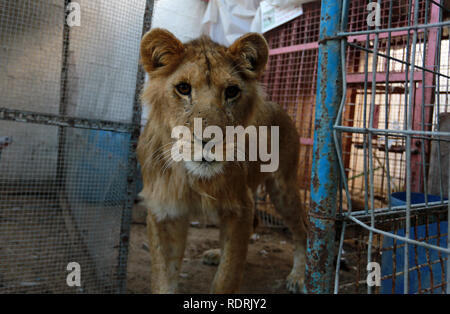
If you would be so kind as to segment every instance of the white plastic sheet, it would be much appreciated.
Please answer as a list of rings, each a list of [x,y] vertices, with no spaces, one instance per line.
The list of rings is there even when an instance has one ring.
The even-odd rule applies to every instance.
[[[303,14],[302,3],[305,1],[295,0],[265,0],[261,2],[260,6],[261,22],[261,28],[263,33],[275,28]]]
[[[260,24],[258,21],[254,21],[258,11],[260,0],[210,0],[204,16],[202,20],[202,33],[209,35],[215,41],[227,46],[231,44],[240,36],[248,32],[261,32]]]
[[[256,32],[261,33],[274,28],[302,14],[301,4],[313,1],[311,0],[210,0],[202,21],[202,33],[208,35],[214,40],[224,45],[230,45],[240,36],[248,32]],[[264,15],[263,12],[269,12],[270,16]]]

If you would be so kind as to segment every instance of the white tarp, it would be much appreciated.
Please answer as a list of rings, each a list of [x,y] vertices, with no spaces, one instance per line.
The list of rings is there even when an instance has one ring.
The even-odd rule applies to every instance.
[[[262,33],[266,32],[279,26],[303,14],[303,11],[301,2],[305,1],[285,0],[265,0],[260,2],[261,25]]]
[[[230,45],[240,36],[248,32],[254,32],[263,33],[285,23],[302,14],[302,4],[313,0],[214,0],[210,0],[202,20],[202,33],[208,35],[214,40],[224,45]]]
[[[245,33],[250,32],[261,32],[258,21],[254,21],[259,8],[260,0],[210,0],[207,7],[205,14],[202,20],[202,33],[209,35],[213,40],[227,46],[231,45],[236,39]]]

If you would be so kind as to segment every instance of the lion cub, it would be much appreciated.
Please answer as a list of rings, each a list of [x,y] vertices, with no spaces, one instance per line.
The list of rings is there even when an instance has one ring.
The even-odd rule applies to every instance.
[[[237,293],[242,279],[254,214],[253,196],[259,184],[264,184],[277,210],[292,233],[295,244],[293,268],[287,279],[287,288],[293,292],[300,292],[304,279],[306,235],[307,224],[305,212],[299,198],[297,172],[299,153],[299,136],[292,121],[279,105],[265,100],[259,81],[268,60],[268,47],[264,37],[255,33],[247,34],[239,38],[228,48],[214,42],[206,36],[184,44],[168,31],[161,29],[153,29],[144,36],[141,43],[141,62],[149,77],[149,82],[142,95],[142,99],[150,106],[150,112],[146,126],[139,140],[137,151],[142,170],[144,187],[140,194],[148,208],[147,225],[151,255],[152,291],[156,293],[175,293],[184,252],[190,215],[198,211],[218,219],[220,227],[221,259],[211,289],[213,293]],[[206,157],[174,160],[174,130],[181,126],[191,134],[182,144],[201,146],[204,153],[208,144],[197,130],[199,121],[204,130],[214,126],[216,131],[223,131],[222,136],[216,135],[213,143],[217,149],[223,146],[225,151],[229,151],[230,138],[225,136],[228,127],[242,126],[247,131],[251,127],[256,130],[257,140],[248,132],[243,136],[247,141],[244,147],[231,148],[234,153],[245,151],[244,158],[233,160]],[[266,151],[279,152],[275,171],[262,171],[262,166],[268,161],[251,157],[252,144],[266,146]],[[261,132],[261,127],[276,127],[277,137],[269,132]]]

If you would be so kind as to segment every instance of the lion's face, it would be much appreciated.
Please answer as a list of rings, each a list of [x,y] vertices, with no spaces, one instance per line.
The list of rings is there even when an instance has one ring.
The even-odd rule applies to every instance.
[[[159,29],[154,29],[145,35],[141,44],[142,62],[150,77],[150,82],[144,94],[144,98],[153,107],[151,114],[159,116],[167,131],[179,126],[186,126],[190,131],[190,139],[191,145],[205,145],[208,141],[221,142],[225,145],[226,126],[246,126],[253,113],[255,100],[255,95],[259,95],[259,86],[257,80],[261,74],[267,61],[268,52],[267,45],[263,37],[257,34],[251,34],[241,37],[229,48],[216,44],[206,37],[195,40],[183,45],[169,32]],[[198,177],[209,178],[223,171],[226,161],[209,161],[204,159],[197,161],[184,161],[184,165],[189,172]],[[206,138],[196,131],[200,125],[203,131],[210,126],[218,127],[222,132],[223,138]]]

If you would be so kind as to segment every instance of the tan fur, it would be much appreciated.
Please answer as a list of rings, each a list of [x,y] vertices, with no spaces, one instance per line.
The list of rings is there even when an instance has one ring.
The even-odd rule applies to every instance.
[[[275,103],[267,102],[258,81],[264,70],[268,57],[268,47],[262,35],[251,33],[243,36],[228,48],[215,43],[205,37],[183,44],[166,30],[153,29],[143,37],[141,45],[141,61],[149,76],[149,82],[141,97],[151,108],[147,124],[140,137],[137,151],[142,170],[144,186],[141,194],[149,210],[147,221],[152,262],[152,292],[161,293],[176,292],[177,280],[184,251],[189,215],[199,211],[206,215],[219,217],[221,234],[221,258],[211,291],[217,293],[236,293],[243,276],[248,243],[252,230],[254,204],[253,195],[259,185],[265,183],[271,199],[292,232],[295,243],[294,266],[288,278],[288,289],[298,291],[303,283],[306,230],[305,212],[299,200],[297,175],[299,138],[294,125],[286,113]],[[171,159],[170,150],[174,141],[170,136],[174,126],[185,125],[193,131],[194,118],[203,118],[203,126],[217,125],[225,132],[225,126],[279,126],[280,140],[280,161],[278,171],[271,173],[260,172],[260,161],[214,161],[209,169],[219,169],[216,174],[202,177],[188,170],[188,165],[183,161],[175,162]],[[223,91],[230,85],[238,86],[240,90],[238,97],[226,100]],[[192,92],[189,96],[180,94],[175,87],[181,82],[190,83]]]

